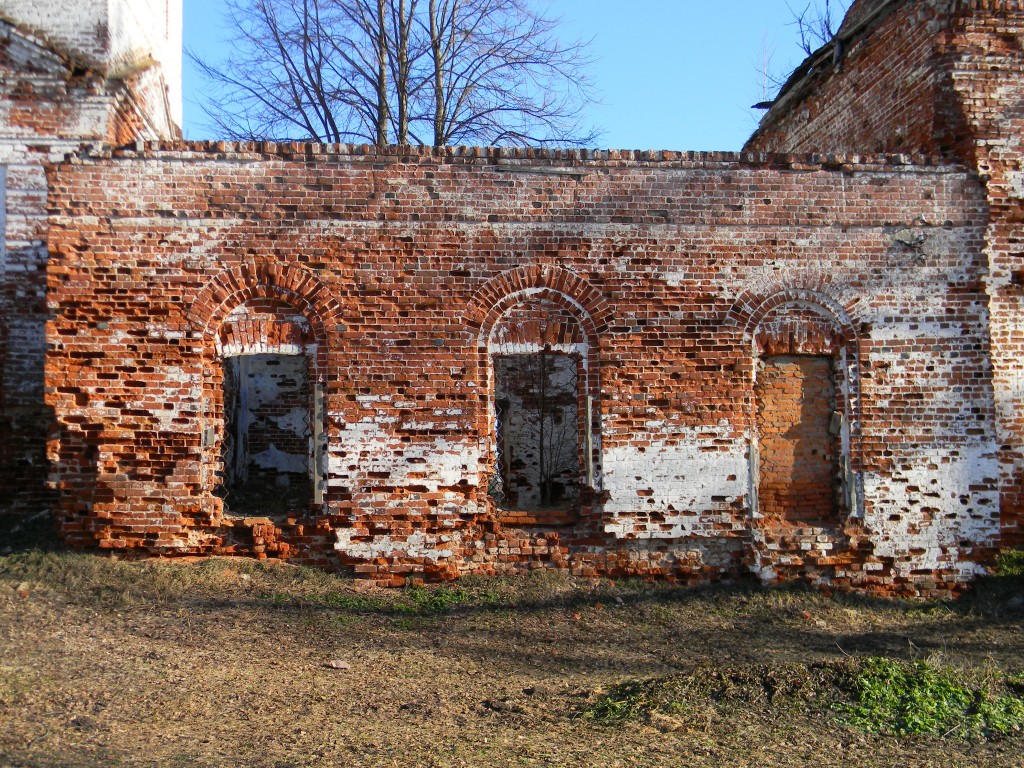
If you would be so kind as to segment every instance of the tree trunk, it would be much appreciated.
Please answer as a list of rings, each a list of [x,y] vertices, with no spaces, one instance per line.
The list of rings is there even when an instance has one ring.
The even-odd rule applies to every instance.
[[[437,0],[429,0],[429,16],[430,40],[433,68],[433,90],[434,106],[433,129],[433,146],[443,146],[445,142],[444,127],[445,119],[444,96],[444,48],[441,37],[442,31],[437,19]]]
[[[387,145],[388,141],[389,122],[388,79],[388,45],[386,19],[386,10],[387,0],[377,0],[376,54],[377,58],[377,104],[376,145],[381,146]]]
[[[397,118],[396,125],[396,142],[400,145],[408,145],[409,141],[410,59],[409,47],[412,17],[415,10],[415,0],[411,0],[411,7],[407,10],[406,0],[398,0],[397,18],[393,22],[395,34],[395,77]]]

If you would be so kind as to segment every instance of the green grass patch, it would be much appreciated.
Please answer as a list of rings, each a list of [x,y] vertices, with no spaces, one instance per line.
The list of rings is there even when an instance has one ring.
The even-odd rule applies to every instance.
[[[456,585],[442,584],[437,586],[411,586],[403,589],[376,595],[334,591],[312,598],[315,603],[356,613],[386,613],[404,615],[427,615],[444,613],[460,606],[476,606],[495,603],[494,597],[485,591],[467,589]]]
[[[1024,728],[1024,701],[1015,692],[1016,678],[972,680],[957,670],[923,661],[903,662],[885,658],[873,657],[864,660],[852,681],[852,702],[837,704],[836,709],[843,721],[862,730],[901,736],[914,734],[963,738],[980,738],[1021,732]]]
[[[761,714],[773,711],[801,711],[828,719],[837,718],[843,724],[864,731],[898,737],[922,735],[963,740],[985,739],[1024,733],[1024,672],[1009,676],[995,671],[969,673],[928,662],[909,662],[875,657],[805,664],[793,663],[731,667],[710,665],[666,677],[624,681],[601,693],[579,710],[577,715],[607,727],[657,715],[678,717],[699,716],[710,706],[723,715],[745,711]]]
[[[681,710],[683,706],[682,702],[662,701],[658,694],[658,682],[655,678],[650,680],[629,681],[616,685],[580,713],[585,718],[606,726],[617,725],[630,720],[634,720],[656,711],[668,710],[674,712]]]
[[[996,562],[996,575],[1003,576],[1024,576],[1024,550],[1005,550],[997,555]]]

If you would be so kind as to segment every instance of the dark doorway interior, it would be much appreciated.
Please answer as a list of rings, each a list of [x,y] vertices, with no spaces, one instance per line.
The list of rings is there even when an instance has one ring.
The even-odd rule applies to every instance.
[[[313,497],[311,472],[312,438],[310,411],[310,387],[307,358],[303,355],[259,354],[228,357],[223,364],[224,404],[223,496],[229,512],[234,515],[249,517],[260,516],[277,517],[307,513]]]
[[[578,500],[580,487],[580,447],[578,373],[578,358],[573,355],[546,350],[537,353],[505,355],[494,357],[496,435],[498,447],[496,496],[501,506],[509,509],[532,510],[566,507]]]

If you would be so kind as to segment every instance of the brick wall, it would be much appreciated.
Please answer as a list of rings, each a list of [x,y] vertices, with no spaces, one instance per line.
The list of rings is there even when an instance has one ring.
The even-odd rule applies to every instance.
[[[1016,0],[940,2],[936,1],[891,3],[892,10],[868,26],[845,39],[841,65],[836,67],[829,56],[809,62],[745,147],[757,151],[817,152],[858,151],[881,148],[901,152],[943,155],[976,171],[986,190],[989,218],[984,251],[987,262],[983,277],[989,297],[991,317],[992,371],[999,443],[1003,540],[1005,546],[1024,546],[1024,386],[1020,362],[1024,355],[1024,250],[1019,239],[1024,217],[1024,174],[1018,139],[1024,129],[1024,117],[1019,106],[1024,98],[1024,4]],[[870,3],[861,1],[852,8],[863,19]]]
[[[876,14],[886,3],[855,3],[837,38],[839,52],[834,45],[825,47],[800,66],[743,149],[773,152],[875,152],[936,153],[938,96],[945,76],[937,48],[936,30],[948,0],[918,0],[887,5],[893,10]]]
[[[84,142],[122,141],[161,135],[152,126],[159,121],[144,115],[139,106],[148,103],[142,92],[158,91],[161,114],[167,102],[156,67],[139,74],[131,81],[106,81],[101,75],[78,67],[69,52],[47,48],[43,40],[5,21],[0,21],[0,164],[5,170],[5,220],[0,277],[0,461],[0,521],[46,511],[51,501],[46,489],[45,437],[53,418],[43,403],[43,360],[45,348],[47,239],[46,180],[44,165],[60,161]],[[23,3],[5,5],[6,15],[21,11]]]
[[[758,466],[757,489],[758,511],[766,518],[792,522],[831,523],[837,515],[840,446],[831,428],[836,410],[835,386],[832,359],[824,356],[779,356],[765,358],[758,367],[755,384],[758,448],[761,459]]]
[[[78,545],[165,554],[241,553],[287,557],[387,581],[534,567],[568,567],[579,573],[656,574],[698,581],[753,573],[766,580],[798,577],[892,592],[947,589],[971,577],[992,553],[998,513],[983,260],[984,198],[977,183],[956,168],[902,165],[884,157],[832,158],[828,166],[780,156],[763,165],[737,155],[464,149],[420,150],[222,143],[128,149],[55,167],[50,174],[51,248],[46,399],[57,419],[48,450],[66,537]],[[324,495],[310,514],[274,520],[226,511],[215,491],[222,469],[224,328],[240,305],[270,298],[305,318],[304,331],[284,331],[310,359],[315,431],[323,435],[323,456],[315,464]],[[532,526],[505,514],[488,492],[494,469],[493,357],[563,343],[579,358],[581,431],[580,496],[572,520]],[[753,504],[751,446],[756,443],[755,362],[772,354],[824,354],[835,360],[841,479],[849,504],[833,520],[781,524]],[[281,324],[269,323],[250,342],[256,350]]]
[[[0,480],[0,517],[37,513],[46,509],[49,501],[45,492],[45,435],[51,420],[43,405],[43,358],[44,354],[46,237],[47,226],[45,162],[58,161],[77,146],[76,138],[65,138],[66,133],[98,136],[106,119],[97,99],[70,77],[59,57],[45,51],[6,24],[0,23],[0,163],[6,170],[4,247],[0,289],[0,361],[2,365],[2,391],[0,395]]]
[[[15,25],[24,33],[59,55],[74,68],[119,81],[131,72],[133,98],[142,108],[135,111],[138,116],[148,118],[154,126],[151,137],[174,136],[181,120],[182,78],[182,0],[2,0],[0,18]]]
[[[985,250],[989,262],[985,279],[991,310],[992,363],[1001,463],[1004,545],[1024,547],[1024,375],[1021,364],[1024,357],[1024,248],[1020,235],[1024,228],[1024,161],[1018,139],[1024,132],[1024,113],[1020,107],[1024,98],[1024,5],[1004,2],[999,13],[965,12],[954,19],[947,41],[957,99],[949,102],[965,125],[967,138],[961,150],[966,162],[976,169],[985,185],[990,213]]]

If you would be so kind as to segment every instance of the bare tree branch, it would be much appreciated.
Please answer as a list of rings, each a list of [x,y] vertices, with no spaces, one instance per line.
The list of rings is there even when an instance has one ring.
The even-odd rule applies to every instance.
[[[829,0],[820,0],[815,3],[809,2],[800,12],[796,12],[787,0],[787,7],[794,19],[789,25],[796,26],[800,41],[800,46],[806,55],[810,55],[820,47],[832,41],[842,21],[846,8],[838,8]]]
[[[334,142],[363,141],[378,144],[419,142],[423,136],[436,145],[465,144],[533,144],[580,145],[594,141],[596,132],[583,126],[584,111],[592,99],[593,86],[583,72],[589,62],[584,41],[563,42],[558,35],[558,21],[533,10],[529,0],[226,0],[233,32],[222,61],[203,61],[192,52],[188,54],[211,85],[204,107],[215,129],[231,138],[262,139],[300,138]]]
[[[809,0],[799,12],[787,1],[787,6],[792,18],[788,25],[796,28],[799,47],[804,57],[809,57],[819,49],[833,40],[838,32],[847,11],[853,0]],[[785,69],[774,67],[772,59],[775,52],[770,47],[766,36],[762,43],[762,62],[756,67],[761,84],[761,107],[771,103],[769,91],[776,92],[782,88],[795,70],[792,66]]]

